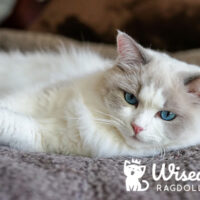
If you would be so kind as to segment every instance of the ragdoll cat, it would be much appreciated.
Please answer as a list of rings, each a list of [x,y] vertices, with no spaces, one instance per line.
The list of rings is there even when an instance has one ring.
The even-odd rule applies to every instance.
[[[138,44],[127,34],[119,32],[117,38],[117,46],[118,56],[115,61],[106,59],[88,50],[68,51],[62,50],[58,53],[44,52],[28,53],[24,54],[20,52],[0,53],[0,131],[0,143],[6,145],[27,151],[48,152],[76,155],[107,157],[125,155],[138,156],[153,155],[165,150],[181,148],[200,143],[199,119],[200,107],[200,68],[194,65],[190,65],[172,58],[165,54],[144,48]]]

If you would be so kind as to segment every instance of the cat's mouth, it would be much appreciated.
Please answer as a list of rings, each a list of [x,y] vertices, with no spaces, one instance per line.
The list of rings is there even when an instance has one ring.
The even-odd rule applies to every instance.
[[[134,134],[135,135],[130,136],[131,140],[135,142],[136,143],[142,144],[140,143],[144,144],[148,144],[147,145],[150,143],[144,140],[140,137],[138,137],[138,136]]]
[[[139,142],[143,142],[135,135],[131,136],[131,138]]]

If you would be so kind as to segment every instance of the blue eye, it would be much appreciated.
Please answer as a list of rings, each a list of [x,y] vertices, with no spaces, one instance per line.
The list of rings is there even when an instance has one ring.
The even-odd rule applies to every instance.
[[[138,104],[138,100],[137,99],[133,94],[126,92],[125,91],[124,97],[126,101],[127,102],[132,105],[137,105]]]
[[[176,118],[176,114],[172,112],[168,111],[160,111],[160,115],[161,119],[168,121],[170,121]]]

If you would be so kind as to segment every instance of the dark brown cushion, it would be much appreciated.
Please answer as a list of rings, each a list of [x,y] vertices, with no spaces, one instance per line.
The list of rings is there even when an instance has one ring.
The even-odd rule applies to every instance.
[[[42,14],[30,28],[30,30],[50,32],[60,34],[84,41],[88,41],[112,43],[115,42],[116,29],[120,29],[127,32],[140,42],[146,46],[150,46],[154,48],[164,49],[172,51],[200,47],[200,31],[199,27],[200,11],[200,1],[182,0],[99,0],[81,0],[77,1],[71,0],[56,0],[49,3]]]

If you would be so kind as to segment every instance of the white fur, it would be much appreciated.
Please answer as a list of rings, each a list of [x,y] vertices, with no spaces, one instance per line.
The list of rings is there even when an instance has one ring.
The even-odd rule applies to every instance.
[[[74,49],[72,46],[69,51],[63,48],[59,48],[59,52],[43,52],[43,51],[23,53],[19,51],[3,52],[0,53],[0,79],[1,77],[0,94],[1,96],[7,94],[20,90],[36,86],[46,85],[57,82],[59,80],[69,80],[73,78],[82,76],[96,71],[103,70],[106,66],[111,65],[111,60],[103,59],[98,55],[86,49]]]
[[[95,111],[105,111],[98,93],[96,89],[102,73],[106,70],[112,67],[115,61],[105,59],[94,53],[85,49],[76,51],[73,49],[69,51],[63,49],[58,53],[48,52],[22,53],[18,51],[8,53],[0,52],[0,95],[1,99],[0,104],[0,121],[1,125],[0,130],[0,143],[28,151],[41,151],[90,156],[102,156],[133,155],[149,155],[158,153],[158,149],[154,148],[151,144],[145,145],[136,141],[130,141],[134,133],[132,129],[118,129],[119,124],[115,126],[102,124],[99,120],[104,115]],[[152,84],[142,90],[140,97],[145,103],[145,110],[138,108],[138,113],[136,121],[140,126],[144,127],[144,133],[138,136],[141,141],[147,142],[153,139],[158,143],[164,139],[162,121],[154,116],[157,110],[163,107],[165,101],[161,89],[157,90]],[[175,75],[179,71],[189,71],[199,72],[198,67],[193,65],[189,66],[182,62],[170,58],[164,54],[148,50],[149,54],[157,58],[153,61],[153,65],[157,66],[155,70],[156,71],[170,77],[173,70]],[[119,120],[131,122],[135,112],[134,108],[127,105],[121,109]],[[196,141],[192,140],[187,143],[181,142],[182,147],[200,142],[200,136],[195,136]],[[177,145],[173,144],[169,148],[177,148]],[[155,128],[160,130],[154,135]]]

